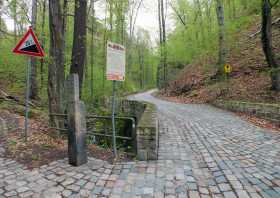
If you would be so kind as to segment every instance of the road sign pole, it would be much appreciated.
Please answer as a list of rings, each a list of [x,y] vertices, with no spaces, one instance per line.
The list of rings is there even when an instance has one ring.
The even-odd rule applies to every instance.
[[[30,86],[30,70],[31,62],[31,58],[28,58],[28,63],[26,69],[26,92],[25,109],[25,128],[24,130],[25,134],[24,132],[25,137],[24,137],[26,142],[27,142],[28,132],[28,123],[29,107],[29,102]]]
[[[113,81],[113,90],[112,105],[112,124],[113,140],[113,146],[115,159],[117,156],[117,152],[116,137],[116,131],[115,120],[115,116],[116,100],[116,81]]]
[[[13,53],[26,55],[34,57],[44,57],[45,55],[43,50],[39,43],[39,42],[33,31],[31,26],[27,32],[13,50]],[[29,108],[29,104],[30,84],[30,78],[31,58],[29,58],[28,63],[26,69],[26,87],[25,106],[25,114],[24,133],[24,138],[27,143],[28,133],[28,122]]]

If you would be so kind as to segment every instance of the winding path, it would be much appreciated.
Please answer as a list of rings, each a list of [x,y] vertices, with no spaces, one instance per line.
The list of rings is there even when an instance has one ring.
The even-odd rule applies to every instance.
[[[133,162],[110,165],[99,160],[91,159],[88,165],[77,168],[68,165],[66,160],[59,161],[32,171],[27,170],[21,165],[11,160],[3,159],[0,151],[0,196],[6,197],[10,195],[16,197],[22,196],[39,197],[102,197],[147,198],[151,197],[160,198],[166,197],[173,198],[204,198],[208,197],[245,198],[271,197],[280,198],[280,134],[259,128],[242,120],[233,114],[207,105],[179,104],[165,101],[154,98],[149,92],[132,96],[133,99],[147,101],[157,105],[160,124],[160,135],[159,160],[151,162]]]

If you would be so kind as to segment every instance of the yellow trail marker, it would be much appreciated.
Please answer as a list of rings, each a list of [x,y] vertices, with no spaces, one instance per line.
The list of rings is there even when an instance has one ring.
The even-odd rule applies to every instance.
[[[224,72],[227,74],[231,73],[232,71],[232,66],[228,64],[225,64],[224,68]]]

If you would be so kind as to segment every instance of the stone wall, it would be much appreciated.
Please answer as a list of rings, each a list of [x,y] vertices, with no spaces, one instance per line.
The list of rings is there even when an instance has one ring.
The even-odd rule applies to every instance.
[[[270,121],[275,123],[279,123],[280,121],[280,105],[276,104],[256,103],[245,102],[237,101],[230,101],[218,100],[213,103],[214,106],[236,112],[241,112],[250,114],[260,118],[263,118]]]
[[[118,100],[116,103],[116,111],[118,115],[122,115],[130,117],[134,117],[136,120],[136,134],[132,134],[136,141],[135,143],[136,145],[137,156],[138,160],[146,161],[151,160],[157,160],[158,154],[158,125],[157,110],[155,105],[149,103],[136,101],[132,100]],[[111,108],[111,102],[108,98],[104,103],[105,108]]]
[[[158,158],[158,135],[159,137],[158,130],[158,121],[156,107],[152,104],[145,103],[146,107],[144,112],[141,117],[137,125],[136,133],[137,141],[137,158],[140,160],[157,160]]]
[[[145,110],[146,106],[146,104],[141,102],[130,100],[117,100],[116,103],[116,113],[118,116],[123,115],[127,116],[134,117],[138,120],[140,119],[142,115]],[[107,109],[111,110],[112,106],[112,102],[111,100],[107,98],[104,102],[104,107]]]

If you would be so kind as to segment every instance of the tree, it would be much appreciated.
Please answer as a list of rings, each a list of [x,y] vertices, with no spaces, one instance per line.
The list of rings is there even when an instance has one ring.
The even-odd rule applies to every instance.
[[[222,0],[216,0],[216,9],[217,17],[219,28],[219,59],[218,64],[220,68],[219,67],[220,72],[222,71],[224,64],[225,66],[226,60],[226,48],[225,31],[225,27],[224,8],[222,2]]]
[[[93,99],[94,93],[93,95],[94,89],[93,91],[94,85],[93,87],[94,70],[93,72],[94,66],[94,57],[95,49],[94,42],[94,38],[96,31],[95,27],[96,29],[95,22],[96,24],[95,17],[95,2],[96,1],[92,0],[90,2],[90,13],[89,13],[91,21],[91,32],[90,49],[90,68],[91,66],[90,75],[90,91],[91,99]]]
[[[166,17],[165,12],[164,1],[162,0],[158,0],[158,17],[159,25],[160,43],[160,62],[158,68],[158,85],[159,87],[166,86],[166,85],[167,77],[166,79],[167,73],[167,59],[166,40]],[[163,72],[160,71],[164,70],[163,71]],[[161,75],[162,72],[162,77]]]
[[[13,21],[14,21],[14,42],[16,45],[17,41],[17,4],[18,6],[17,0],[12,0],[9,5]]]
[[[50,124],[52,126],[59,127],[60,124],[57,118],[51,114],[55,114],[64,113],[63,108],[63,95],[65,75],[64,67],[65,61],[65,26],[66,28],[62,7],[61,1],[55,0],[49,0],[49,18],[50,40],[50,46],[49,55],[50,57],[48,73],[48,92],[49,102]],[[64,8],[68,6],[63,5]],[[68,3],[65,0],[64,3]]]
[[[79,77],[80,94],[81,93],[82,93],[83,80],[85,63],[86,53],[86,43],[87,23],[87,0],[75,0],[75,8],[74,29],[72,55],[72,61],[70,71],[70,73],[77,73]]]
[[[158,0],[158,15],[159,31],[159,38],[160,38],[159,42],[160,54],[160,61],[158,65],[157,72],[157,86],[160,87],[161,87],[161,76],[162,60],[162,44],[163,40],[162,35],[162,27],[161,10],[161,0]]]
[[[38,93],[37,76],[36,60],[33,56],[31,59],[31,74],[30,78],[31,82],[30,89],[30,96],[29,94],[30,99],[38,99]],[[37,0],[32,0],[32,18],[31,20],[33,32],[34,30],[36,33],[37,14]]]
[[[208,33],[210,34],[212,30],[212,19],[211,10],[212,4],[212,0],[207,0],[206,5],[206,15],[208,20],[207,25]]]
[[[2,10],[3,4],[3,0],[0,0],[0,39],[1,39],[2,31],[3,31],[2,28]],[[0,41],[1,41],[1,40],[0,40]]]
[[[144,55],[143,38],[143,32],[139,31],[137,35],[137,47],[136,45],[138,53],[139,69],[139,81],[140,89],[143,89],[144,87]]]
[[[161,0],[161,21],[162,29],[161,27],[162,31],[162,43],[163,53],[162,57],[163,61],[162,59],[163,65],[163,86],[166,87],[167,79],[167,57],[166,40],[166,22],[165,17],[164,2],[165,1]]]
[[[41,44],[44,48],[45,45],[46,39],[45,27],[46,19],[46,14],[47,0],[43,0],[43,7],[42,12],[43,12],[41,27]],[[41,59],[40,62],[40,74],[41,88],[43,87],[44,75],[44,59]]]
[[[276,59],[275,60],[275,55],[273,51],[272,40],[272,16],[271,12],[273,4],[270,0],[262,0],[262,40],[263,50],[269,67],[273,68],[272,69],[271,73],[272,87],[273,90],[280,91],[280,69]],[[274,2],[276,3],[275,4],[279,1],[278,0]]]

